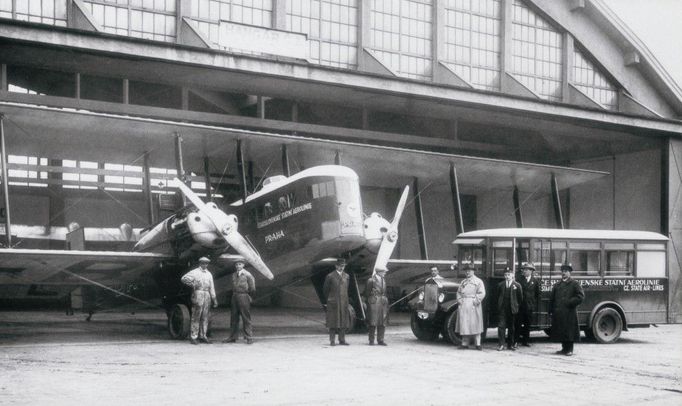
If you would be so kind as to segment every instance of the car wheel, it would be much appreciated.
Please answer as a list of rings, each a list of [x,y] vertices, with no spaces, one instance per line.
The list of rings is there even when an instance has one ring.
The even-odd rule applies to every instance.
[[[462,342],[462,336],[458,333],[455,332],[457,321],[458,313],[456,309],[450,313],[447,317],[445,321],[444,328],[444,337],[451,343],[455,345],[460,345]]]
[[[430,323],[419,318],[416,312],[414,312],[411,317],[411,328],[413,333],[419,340],[424,341],[435,341],[439,335],[439,331]]]

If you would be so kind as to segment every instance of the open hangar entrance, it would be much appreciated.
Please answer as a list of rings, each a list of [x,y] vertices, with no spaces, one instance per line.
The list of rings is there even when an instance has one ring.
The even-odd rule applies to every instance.
[[[122,223],[129,223],[135,228],[146,227],[180,204],[179,200],[161,198],[171,191],[163,182],[183,171],[191,176],[194,187],[225,207],[240,198],[239,173],[239,150],[248,191],[252,192],[268,176],[293,173],[312,166],[338,163],[354,168],[361,180],[364,213],[376,211],[391,219],[402,186],[411,185],[413,192],[400,229],[400,243],[394,257],[450,260],[453,255],[451,241],[457,233],[459,220],[465,229],[521,226],[530,227],[559,227],[561,220],[566,228],[628,228],[659,231],[661,185],[650,180],[661,177],[662,153],[646,138],[638,148],[623,152],[622,146],[612,148],[617,154],[564,162],[575,168],[487,159],[396,146],[321,139],[288,134],[231,128],[213,124],[193,123],[14,104],[6,104],[3,122],[8,155],[46,159],[36,164],[11,163],[10,205],[13,223],[41,227],[44,235],[52,234],[47,227],[62,227],[74,222],[84,227],[103,227],[114,229]],[[295,298],[308,293],[313,297],[312,289],[306,285],[290,287],[299,293],[279,297],[283,305],[310,305]],[[452,181],[453,167],[457,175],[462,217],[456,217]],[[150,185],[152,200],[145,189],[145,166],[158,169],[150,177],[160,184]],[[562,216],[558,219],[554,203],[553,182],[558,192]],[[65,168],[64,161],[75,161],[79,164]],[[79,175],[69,181],[64,173]],[[85,167],[80,162],[97,163]],[[211,189],[206,188],[207,173]]]

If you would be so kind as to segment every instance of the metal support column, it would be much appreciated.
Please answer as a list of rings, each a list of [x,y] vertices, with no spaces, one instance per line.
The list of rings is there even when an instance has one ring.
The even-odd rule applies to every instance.
[[[187,185],[187,181],[185,173],[183,164],[182,143],[182,137],[177,132],[175,135],[175,156],[177,175],[178,179]],[[187,200],[185,196],[181,193],[182,200],[183,206],[187,205]]]
[[[5,225],[6,241],[8,249],[12,247],[11,230],[10,206],[9,197],[7,161],[7,155],[4,128],[4,115],[0,113],[0,163],[2,166],[2,184],[4,196],[5,213]]]
[[[513,196],[513,201],[514,211],[516,219],[516,224],[517,228],[523,228],[523,220],[522,213],[520,205],[519,192],[518,186],[514,185]]]
[[[209,159],[208,157],[204,157],[203,163],[204,175],[205,182],[206,198],[208,201],[212,201],[211,182],[210,174],[209,169]]]
[[[253,161],[248,161],[247,170],[247,184],[248,190],[250,190],[252,194],[255,191],[256,185],[254,178],[254,166]]]
[[[340,151],[336,151],[335,155],[334,164],[337,165],[341,165]]]
[[[248,195],[246,184],[246,179],[245,175],[243,155],[242,144],[241,140],[238,140],[237,143],[237,149],[236,147],[238,170],[239,178],[242,195],[242,197],[244,203]]]
[[[147,206],[148,216],[148,221],[151,226],[156,223],[151,187],[151,177],[149,157],[149,152],[145,150],[143,159],[144,187],[144,193]]]
[[[284,176],[290,177],[290,167],[289,162],[287,145],[283,143],[282,148],[282,169]]]
[[[558,184],[555,176],[553,173],[551,180],[551,185],[553,200],[555,216],[556,223],[558,228],[564,229],[564,225],[562,213],[561,204],[559,193]]]
[[[415,213],[417,224],[418,237],[420,248],[421,260],[428,260],[428,254],[425,233],[424,225],[419,186],[418,182],[418,178],[415,177],[413,183],[413,197],[415,205]]]
[[[457,174],[454,164],[450,164],[450,183],[453,202],[454,214],[455,219],[456,231],[457,235],[464,232],[463,218],[461,206],[460,192],[459,190]]]
[[[74,74],[74,80],[75,84],[74,97],[76,99],[80,99],[81,95],[81,74],[78,72]]]

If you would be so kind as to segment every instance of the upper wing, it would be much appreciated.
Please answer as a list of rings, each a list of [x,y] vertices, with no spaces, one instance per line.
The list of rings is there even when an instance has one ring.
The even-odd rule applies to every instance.
[[[128,282],[138,279],[146,273],[158,268],[161,262],[175,260],[173,256],[151,253],[103,251],[50,250],[28,249],[5,249],[0,249],[0,284],[43,284],[66,285],[81,285],[88,281],[109,285]]]

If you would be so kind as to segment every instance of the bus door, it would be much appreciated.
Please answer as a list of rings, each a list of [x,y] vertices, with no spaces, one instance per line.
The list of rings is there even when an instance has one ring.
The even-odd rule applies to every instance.
[[[561,275],[560,268],[563,263],[566,263],[568,250],[566,241],[541,240],[533,240],[532,244],[533,248],[532,252],[532,256],[536,271],[535,277],[539,279],[541,284],[541,299],[538,308],[537,314],[534,318],[534,320],[540,328],[550,327],[551,323],[549,312],[550,298],[553,285],[561,279]]]
[[[503,240],[494,240],[491,242],[492,248],[491,258],[492,264],[492,271],[486,280],[486,295],[488,298],[489,321],[488,326],[497,326],[498,320],[497,308],[498,294],[497,287],[504,279],[504,272],[507,267],[514,270],[514,239]]]

